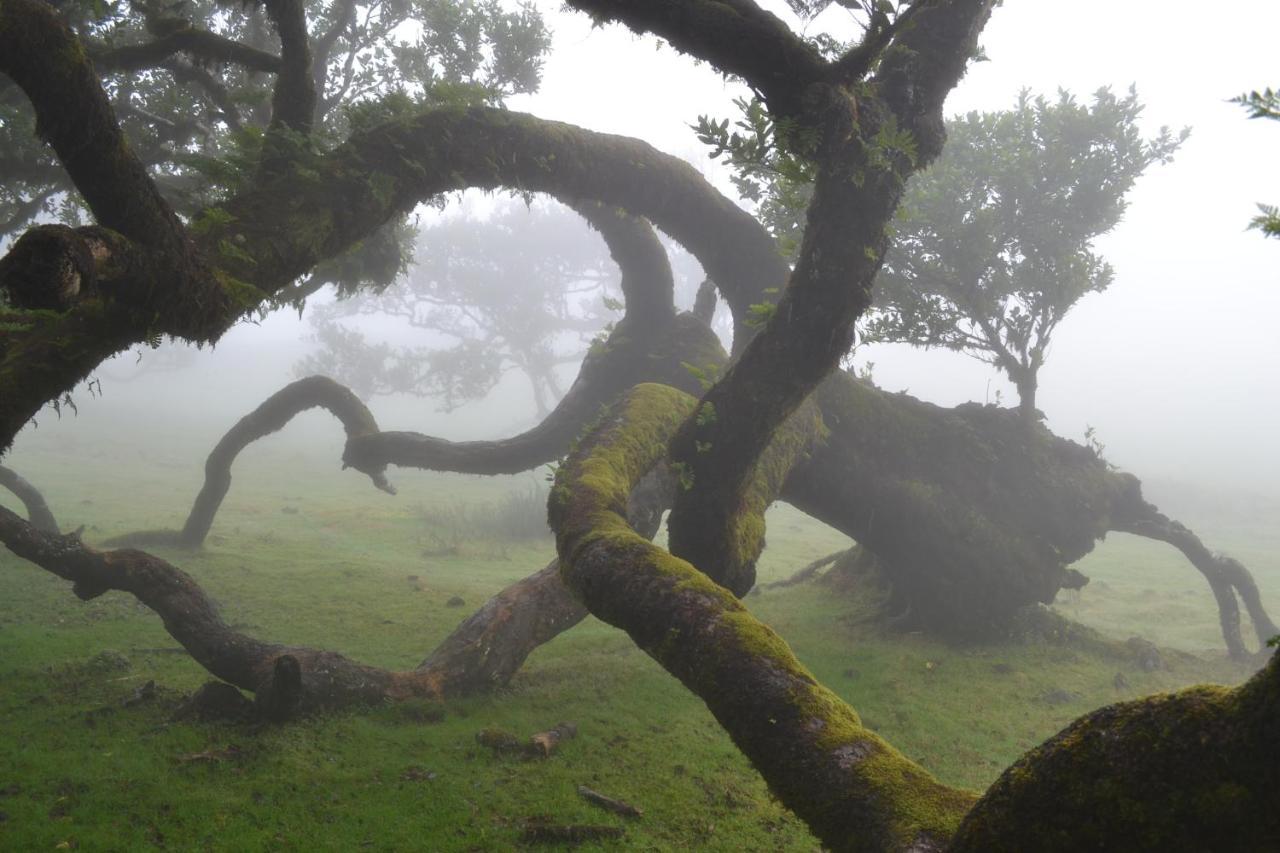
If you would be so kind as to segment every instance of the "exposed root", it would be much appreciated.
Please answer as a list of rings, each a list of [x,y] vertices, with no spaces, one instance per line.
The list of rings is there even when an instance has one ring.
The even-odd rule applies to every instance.
[[[1207,580],[1218,604],[1220,625],[1229,655],[1234,659],[1246,659],[1251,655],[1242,639],[1240,613],[1236,595],[1244,602],[1261,649],[1265,652],[1267,641],[1280,632],[1263,607],[1257,587],[1252,576],[1242,564],[1229,557],[1211,552],[1193,532],[1180,523],[1165,516],[1153,506],[1144,504],[1140,515],[1115,521],[1113,529],[1168,543],[1178,549]]]

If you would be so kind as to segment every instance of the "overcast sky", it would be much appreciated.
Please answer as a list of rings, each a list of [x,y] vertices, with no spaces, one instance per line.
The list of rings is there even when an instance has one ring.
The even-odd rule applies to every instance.
[[[1275,401],[1280,360],[1280,242],[1244,230],[1259,201],[1280,202],[1280,123],[1253,121],[1227,99],[1248,89],[1280,85],[1275,39],[1280,30],[1280,3],[1259,1],[1210,4],[1090,0],[1010,0],[997,9],[981,40],[991,61],[975,65],[948,101],[948,113],[1008,108],[1022,87],[1052,95],[1060,86],[1084,97],[1102,86],[1137,87],[1151,134],[1163,125],[1192,128],[1192,135],[1171,165],[1152,167],[1132,193],[1125,221],[1098,245],[1117,270],[1111,290],[1084,300],[1061,325],[1043,374],[1039,401],[1055,431],[1079,440],[1087,424],[1095,426],[1112,459],[1123,467],[1190,479],[1221,477],[1272,492],[1280,478],[1280,408]],[[727,192],[723,173],[707,162],[688,125],[701,113],[733,117],[732,98],[746,91],[707,68],[616,26],[594,30],[582,15],[559,12],[559,3],[542,4],[556,33],[541,92],[512,105],[518,108],[600,130],[642,137],[662,149],[694,161]],[[987,366],[953,354],[915,352],[896,347],[870,353],[879,383],[947,404],[1013,394]],[[835,6],[811,26],[848,30],[847,13]],[[785,2],[764,3],[787,18]]]

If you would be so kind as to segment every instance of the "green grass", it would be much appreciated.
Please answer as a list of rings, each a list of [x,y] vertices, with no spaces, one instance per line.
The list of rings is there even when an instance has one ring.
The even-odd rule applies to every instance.
[[[626,826],[625,839],[579,849],[815,850],[817,841],[777,803],[702,705],[617,632],[592,619],[537,651],[509,688],[496,695],[447,704],[444,719],[432,722],[421,705],[386,707],[262,729],[168,721],[180,697],[207,680],[150,613],[119,592],[79,603],[64,582],[5,553],[0,564],[0,849],[130,850],[151,847],[222,850],[511,850],[527,817]],[[1224,662],[1211,596],[1197,574],[1173,551],[1128,537],[1113,537],[1081,566],[1095,582],[1059,605],[1061,611],[1123,639],[1135,633],[1196,655],[1169,655],[1170,668],[1146,673],[1121,660],[1055,645],[951,647],[920,635],[884,636],[873,625],[868,601],[812,584],[752,596],[749,604],[791,642],[803,660],[896,746],[950,783],[981,789],[1017,756],[1093,706],[1203,680],[1239,680],[1245,672]],[[530,477],[485,479],[395,471],[398,498],[378,493],[357,473],[336,471],[332,448],[276,439],[247,451],[205,551],[158,551],[196,577],[219,603],[228,622],[262,638],[334,649],[386,667],[412,667],[485,597],[542,566],[552,553],[551,541],[464,541],[457,554],[440,554],[424,520],[433,508],[491,503],[529,486]],[[65,527],[85,524],[90,542],[135,529],[180,526],[198,483],[202,436],[185,445],[140,453],[121,443],[96,447],[101,462],[35,442],[11,463],[42,488]],[[848,541],[786,506],[772,510],[762,580],[775,580]],[[525,737],[563,720],[576,722],[581,734],[546,761],[496,757],[474,743],[477,730],[496,725]],[[1277,543],[1262,526],[1235,530],[1221,543],[1255,569],[1273,611],[1280,600],[1273,564]],[[645,817],[630,821],[595,809],[575,794],[580,783],[637,805]],[[104,648],[128,657],[128,670],[96,669],[89,661]],[[149,679],[161,687],[155,700],[127,708],[121,702]],[[235,745],[234,757],[209,764],[179,758]]]

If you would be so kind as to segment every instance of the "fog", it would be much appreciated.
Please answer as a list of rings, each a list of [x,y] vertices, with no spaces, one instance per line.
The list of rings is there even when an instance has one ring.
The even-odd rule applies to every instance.
[[[1146,107],[1141,123],[1151,133],[1160,125],[1192,128],[1191,137],[1168,166],[1153,165],[1131,193],[1124,221],[1096,247],[1117,269],[1111,289],[1085,298],[1061,325],[1041,376],[1039,404],[1054,431],[1079,441],[1091,425],[1112,462],[1153,482],[1170,481],[1220,490],[1280,494],[1280,457],[1272,444],[1280,426],[1274,378],[1280,366],[1280,340],[1273,321],[1280,313],[1280,246],[1244,229],[1258,202],[1280,198],[1280,172],[1274,166],[1280,128],[1252,120],[1226,99],[1272,80],[1272,34],[1280,28],[1280,10],[1270,3],[1233,4],[1231,15],[1180,14],[1139,4],[1042,2],[1009,5],[998,10],[982,41],[990,61],[975,65],[948,101],[948,113],[1009,108],[1020,88],[1051,95],[1061,86],[1084,98],[1099,86],[1135,87]],[[512,99],[511,107],[601,130],[636,136],[692,161],[725,191],[731,193],[724,166],[708,161],[688,125],[700,114],[733,117],[732,99],[747,91],[649,38],[638,38],[618,27],[592,28],[581,15],[561,13],[555,4],[541,4],[555,35],[539,93]],[[171,417],[211,438],[227,422],[290,379],[293,365],[311,346],[306,318],[284,309],[258,322],[239,325],[215,347],[195,354],[188,371],[146,374],[133,383],[115,379],[134,373],[135,352],[100,370],[101,398],[78,392],[79,417],[45,415],[19,439],[14,456],[65,431],[92,430],[100,409],[131,417],[152,402],[165,401],[132,429],[160,429]],[[881,345],[863,350],[880,385],[944,404],[1017,399],[999,372],[961,355]],[[430,401],[380,399],[374,407],[393,423],[446,436],[493,436],[529,423],[531,401],[510,377],[490,397],[443,416]],[[849,34],[848,22],[836,8],[808,27]],[[485,199],[464,206],[483,216]]]
[[[1075,238],[1108,217],[1125,156],[1018,149],[1006,175],[954,178],[929,192],[949,240],[920,225],[910,183],[897,220],[886,220],[918,141],[919,120],[882,93],[841,79],[838,99],[786,117],[802,132],[761,157],[805,176],[791,200],[810,198],[815,168],[842,228],[813,229],[807,255],[791,245],[800,228],[711,156],[694,125],[726,120],[757,92],[657,40],[536,0],[550,38],[537,87],[523,64],[522,3],[13,4],[0,15],[0,52],[13,40],[7,17],[70,21],[103,81],[117,121],[181,217],[192,217],[135,265],[144,240],[0,222],[0,379],[16,395],[46,390],[61,374],[13,382],[35,353],[57,359],[73,335],[139,338],[178,311],[118,286],[151,285],[153,254],[227,304],[179,310],[228,323],[258,280],[278,289],[301,265],[357,232],[367,211],[400,211],[433,187],[534,176],[625,200],[702,241],[709,269],[737,272],[710,312],[701,264],[666,233],[676,316],[652,234],[623,210],[585,199],[473,190],[425,200],[407,216],[416,242],[388,240],[398,220],[289,286],[307,296],[239,320],[215,345],[168,339],[132,346],[45,407],[0,458],[0,849],[517,849],[531,843],[618,840],[635,849],[964,848],[963,832],[1014,819],[980,815],[991,787],[1071,792],[1030,808],[1034,844],[1260,850],[1278,836],[1273,729],[1280,603],[1280,242],[1249,226],[1260,204],[1280,204],[1280,122],[1252,120],[1232,98],[1277,84],[1275,0],[1193,6],[1063,0],[998,3],[975,62],[945,103],[961,141],[966,114],[1010,111],[1023,94],[1135,90],[1142,138],[1190,132],[1169,162],[1149,164],[1125,197],[1120,223],[1086,248]],[[914,336],[950,311],[967,331],[994,318],[1002,368],[936,345],[858,343],[833,377],[824,368],[848,341],[851,293],[831,286],[880,268],[881,290]],[[0,152],[0,212],[83,225],[88,217],[47,177],[46,151]],[[792,12],[800,0],[755,0],[804,35],[851,41],[863,31],[850,8],[972,16],[980,5],[837,0],[811,21]],[[719,191],[774,230],[771,238],[689,174],[626,146],[510,118],[496,106],[645,142],[690,164]],[[760,329],[785,370],[723,374],[735,324]],[[1055,328],[1038,383],[1009,379],[1060,305],[1040,292],[1086,292]],[[0,76],[0,144],[32,134],[19,90],[31,82]],[[611,250],[658,297],[625,306]],[[1098,180],[1059,191],[1029,164]],[[802,253],[798,281],[778,306],[770,287]],[[698,12],[750,18],[749,2],[708,3]],[[307,107],[309,41],[324,61],[312,66],[322,108]],[[916,95],[930,87],[913,57],[898,70]],[[785,39],[772,46],[837,81]],[[786,389],[818,387],[796,415]],[[971,200],[1000,201],[1001,211],[970,212]]]

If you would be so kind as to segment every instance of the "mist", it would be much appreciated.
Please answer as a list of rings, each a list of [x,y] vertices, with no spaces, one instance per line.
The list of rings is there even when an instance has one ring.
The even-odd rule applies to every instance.
[[[1273,3],[1247,2],[1215,15],[1086,2],[698,0],[682,3],[341,3],[95,7],[13,0],[15,12],[78,69],[71,79],[1,31],[0,37],[0,690],[0,847],[498,849],[545,843],[645,849],[1031,849],[1224,849],[1263,849],[1277,835],[1274,733],[1240,721],[1275,718],[1280,567],[1279,245],[1270,206],[1280,202]]]

